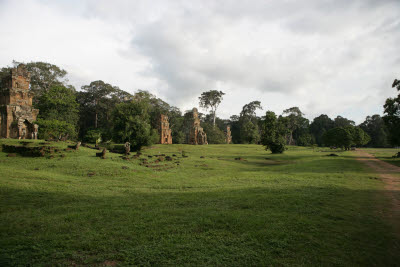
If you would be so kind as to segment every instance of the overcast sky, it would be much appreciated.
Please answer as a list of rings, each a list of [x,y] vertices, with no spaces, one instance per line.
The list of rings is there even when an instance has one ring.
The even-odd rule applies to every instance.
[[[0,0],[0,67],[11,65],[12,61],[44,61],[58,65],[68,71],[70,81],[77,89],[95,80],[102,80],[132,93],[139,89],[147,90],[184,111],[198,105],[198,96],[204,91],[214,89],[221,90],[226,93],[218,111],[219,117],[226,118],[239,113],[243,105],[255,100],[261,101],[264,111],[271,110],[279,114],[286,108],[297,106],[311,119],[321,114],[327,114],[331,117],[341,115],[361,123],[367,115],[382,114],[384,99],[397,94],[391,86],[394,79],[400,77],[400,0],[321,0],[299,1],[282,0],[278,1],[256,0],[239,1],[227,0],[172,1],[96,0]]]

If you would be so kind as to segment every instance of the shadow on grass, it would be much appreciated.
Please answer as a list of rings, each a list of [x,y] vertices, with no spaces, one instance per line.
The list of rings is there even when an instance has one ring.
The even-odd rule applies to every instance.
[[[99,193],[96,197],[76,193],[18,190],[2,186],[0,193],[1,200],[0,229],[0,262],[2,266],[46,264],[98,264],[110,260],[124,264],[151,265],[294,265],[300,262],[305,265],[395,265],[400,260],[399,255],[387,252],[400,244],[392,237],[390,228],[374,213],[377,203],[384,204],[382,198],[374,198],[382,192],[353,190],[335,187],[317,187],[253,188],[212,192],[167,192],[157,191],[145,193],[129,190]]]
[[[236,161],[237,163],[243,165],[240,170],[249,171],[287,172],[295,174],[302,173],[324,173],[322,174],[331,173],[338,173],[358,171],[362,170],[363,168],[361,163],[355,163],[355,160],[349,160],[349,158],[339,157],[325,157],[321,158],[317,157],[313,160],[301,161],[291,161],[284,159],[262,159],[251,161],[252,160],[244,161]]]

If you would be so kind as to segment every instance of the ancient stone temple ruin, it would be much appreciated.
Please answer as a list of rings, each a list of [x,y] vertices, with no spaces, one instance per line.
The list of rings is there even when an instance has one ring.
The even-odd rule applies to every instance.
[[[32,102],[33,94],[29,91],[30,79],[30,74],[26,69],[25,65],[21,64],[15,68],[11,69],[10,73],[0,81],[0,137],[5,138],[33,139],[37,139],[38,125],[34,123],[40,110],[32,108]]]
[[[159,127],[160,140],[160,144],[172,144],[172,131],[169,127],[168,116],[164,115],[161,114],[160,118]]]
[[[193,144],[197,145],[197,144],[201,145],[208,144],[207,140],[207,136],[203,129],[200,125],[200,120],[198,116],[198,110],[195,108],[193,108],[192,113],[193,118],[192,119],[192,124],[189,130],[188,139],[188,144]]]
[[[228,124],[225,134],[226,134],[226,143],[229,144],[232,142],[232,139],[230,127]]]

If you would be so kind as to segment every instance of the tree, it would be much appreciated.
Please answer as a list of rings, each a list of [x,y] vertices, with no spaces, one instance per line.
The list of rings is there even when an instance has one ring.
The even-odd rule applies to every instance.
[[[323,146],[323,136],[325,132],[333,128],[334,123],[332,119],[330,119],[327,115],[323,114],[314,119],[309,128],[310,129],[310,133],[313,135],[318,146]]]
[[[213,117],[213,127],[215,127],[216,111],[223,98],[224,93],[221,91],[213,90],[209,90],[211,91],[203,92],[199,98],[199,103],[200,107],[205,108],[206,110],[210,108],[211,109],[211,113]]]
[[[342,127],[351,126],[355,126],[355,122],[346,118],[345,118],[341,116],[337,116],[334,120],[334,124],[333,127]]]
[[[226,140],[225,135],[223,131],[217,127],[215,127],[210,123],[203,123],[202,126],[204,130],[207,134],[207,140],[209,144],[225,144],[226,142]]]
[[[99,80],[98,81],[94,81],[87,85],[82,86],[82,91],[77,93],[77,99],[80,105],[79,107],[81,120],[80,121],[80,135],[84,136],[87,130],[96,129],[101,130],[103,138],[110,139],[111,137],[112,121],[111,119],[113,110],[117,104],[130,101],[133,97],[132,95],[122,90],[117,87]]]
[[[283,153],[285,149],[285,136],[286,132],[283,124],[279,122],[274,112],[270,111],[267,111],[265,117],[263,117],[263,129],[262,133],[261,142],[266,148],[266,150],[270,149],[272,153]]]
[[[314,136],[308,133],[303,133],[305,134],[299,135],[299,136],[296,140],[297,145],[300,146],[310,146],[314,144],[315,144],[315,140]]]
[[[42,93],[40,97],[37,105],[40,111],[38,118],[38,123],[41,128],[39,132],[43,132],[42,138],[49,139],[74,139],[77,135],[77,127],[79,118],[78,109],[78,104],[76,101],[75,93],[61,84],[55,84],[47,91]],[[60,126],[60,129],[55,129]]]
[[[229,124],[231,127],[231,129],[232,143],[237,144],[241,143],[240,132],[240,124],[239,119],[240,119],[238,115],[232,115],[229,120]]]
[[[71,136],[75,136],[76,135],[76,131],[75,126],[67,122],[54,119],[50,119],[46,120],[44,119],[38,118],[36,122],[39,126],[40,129],[39,134],[39,138],[42,139],[46,139],[65,140],[69,139]]]
[[[257,118],[256,113],[256,109],[262,109],[260,101],[253,101],[243,106],[239,119],[240,131],[240,143],[258,143],[260,140],[260,133],[258,125],[259,118]]]
[[[76,100],[76,96],[74,92],[64,86],[60,84],[54,84],[49,90],[43,93],[40,97],[37,105],[40,111],[39,117],[43,119],[55,119],[67,122],[71,124],[76,126],[78,122],[79,116],[78,111],[79,113],[78,107],[79,105]]]
[[[394,146],[396,146],[400,145],[400,93],[399,93],[397,97],[395,98],[388,98],[385,103],[384,108],[384,114],[383,119],[388,130],[389,134],[389,139],[390,143]],[[395,88],[400,92],[400,80],[395,79],[392,85],[392,88]]]
[[[352,134],[349,130],[342,127],[336,127],[331,129],[324,133],[323,137],[323,141],[325,145],[330,146],[339,147],[343,149],[349,150],[352,144]]]
[[[367,116],[364,122],[359,125],[371,138],[371,140],[368,144],[369,146],[374,147],[387,147],[388,145],[388,133],[383,119],[380,115],[376,114],[371,116]]]
[[[113,115],[114,126],[113,129],[113,137],[114,141],[119,142],[130,142],[134,150],[140,151],[142,147],[150,145],[157,140],[157,135],[156,131],[151,129],[150,123],[150,119],[148,113],[148,105],[143,102],[135,102],[131,102],[123,103],[117,105],[114,110]]]
[[[307,132],[309,122],[305,117],[304,119],[303,114],[298,107],[292,107],[283,111],[283,115],[284,119],[282,119],[282,122],[284,122],[288,130],[287,142],[289,145],[293,145],[294,143],[295,138],[294,137],[294,133],[297,132],[297,136],[296,137],[298,137],[302,134],[306,134]]]
[[[324,143],[329,146],[333,146],[343,148],[349,150],[351,146],[362,146],[366,144],[370,141],[370,137],[359,127],[349,126],[344,127],[336,127],[327,131],[324,135]]]
[[[351,131],[352,135],[352,145],[357,146],[363,146],[369,143],[371,139],[369,135],[363,131],[360,127],[355,127],[347,126],[348,130]]]

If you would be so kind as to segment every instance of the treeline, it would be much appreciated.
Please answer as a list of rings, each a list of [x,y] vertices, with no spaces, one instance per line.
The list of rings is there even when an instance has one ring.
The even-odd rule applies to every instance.
[[[78,90],[69,84],[66,71],[54,65],[43,62],[32,62],[25,65],[31,73],[31,89],[34,94],[34,106],[40,110],[37,122],[40,127],[39,138],[48,139],[70,139],[93,143],[112,141],[121,143],[129,141],[135,149],[139,149],[143,146],[155,143],[159,140],[158,125],[160,114],[168,115],[172,134],[173,143],[185,143],[192,111],[183,113],[176,107],[170,105],[161,99],[144,90],[140,90],[133,94],[128,93],[118,87],[99,80],[83,86]],[[229,125],[231,129],[233,143],[240,144],[261,144],[278,153],[284,150],[286,145],[313,146],[333,146],[347,148],[354,146],[386,147],[398,144],[396,133],[399,114],[393,106],[397,104],[396,99],[389,99],[385,105],[386,115],[384,119],[379,115],[368,116],[364,122],[357,126],[352,120],[339,116],[332,119],[323,114],[315,118],[310,122],[297,106],[285,110],[279,116],[269,110],[262,117],[256,116],[256,111],[263,109],[259,101],[254,101],[244,105],[240,114],[231,116],[230,119],[221,119],[216,114],[218,105],[222,102],[224,93],[220,91],[212,90],[207,92],[203,92],[199,98],[199,106],[211,110],[209,114],[199,113],[201,124],[207,134],[209,144],[222,144],[226,142],[225,129]],[[9,73],[10,67],[0,69],[0,77]],[[20,64],[14,61],[14,65]]]

